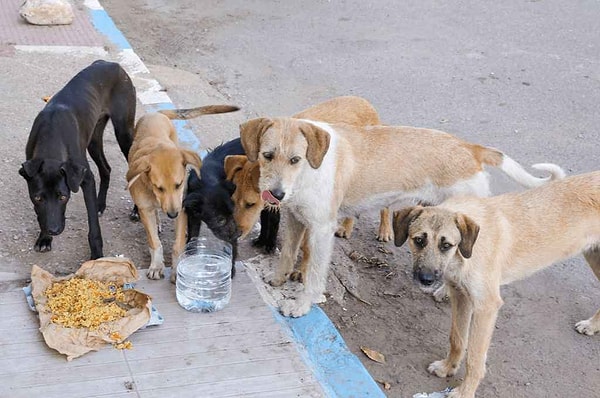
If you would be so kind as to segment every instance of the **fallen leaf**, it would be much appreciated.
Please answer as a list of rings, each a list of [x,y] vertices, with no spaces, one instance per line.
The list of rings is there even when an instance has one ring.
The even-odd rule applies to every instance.
[[[387,382],[382,380],[376,379],[376,382],[380,383],[386,391],[391,389],[391,384]]]
[[[378,352],[367,347],[361,346],[360,348],[366,356],[370,358],[370,359],[379,363],[385,363],[385,359],[384,355]]]

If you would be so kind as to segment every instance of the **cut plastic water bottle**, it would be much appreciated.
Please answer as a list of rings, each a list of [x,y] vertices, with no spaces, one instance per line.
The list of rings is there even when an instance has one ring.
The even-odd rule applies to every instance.
[[[231,270],[232,252],[231,245],[216,238],[205,226],[204,233],[198,238],[192,239],[186,246],[184,252],[180,255],[177,267],[176,296],[179,304],[187,310],[194,312],[211,312],[221,310],[229,303],[231,295]]]

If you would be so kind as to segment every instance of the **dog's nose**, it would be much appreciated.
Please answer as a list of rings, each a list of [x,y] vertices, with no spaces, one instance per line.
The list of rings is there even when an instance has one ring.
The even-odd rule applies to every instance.
[[[428,286],[432,285],[436,280],[435,274],[430,272],[424,271],[420,271],[418,274],[418,278],[419,282],[423,285]]]
[[[280,189],[275,189],[277,190],[272,190],[270,191],[273,196],[278,200],[280,201],[283,200],[284,196],[285,196],[285,192]]]
[[[178,212],[169,211],[171,212],[167,212],[167,216],[171,219],[173,219],[177,218],[178,214]]]

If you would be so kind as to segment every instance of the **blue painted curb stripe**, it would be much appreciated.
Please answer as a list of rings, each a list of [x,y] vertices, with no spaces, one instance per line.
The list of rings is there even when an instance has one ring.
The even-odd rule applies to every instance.
[[[386,398],[384,394],[356,356],[349,351],[343,339],[335,327],[320,307],[313,305],[311,311],[303,317],[295,318],[283,317],[277,309],[271,307],[276,320],[285,325],[292,334],[297,343],[304,348],[305,361],[312,366],[313,372],[328,396],[332,398],[346,398],[381,397]],[[120,49],[132,49],[131,45],[104,10],[90,10],[93,24],[98,31],[106,36]],[[178,132],[179,141],[204,157],[206,151],[200,149],[200,142],[187,122],[183,120],[172,120]],[[170,102],[150,105],[154,110],[167,109],[175,109],[174,105]]]
[[[123,49],[131,49],[132,47],[120,30],[116,26],[113,21],[107,13],[103,10],[89,10],[94,27],[101,33],[108,37],[109,40],[115,44],[118,48]]]
[[[332,398],[344,398],[385,397],[385,395],[355,355],[349,351],[342,337],[327,316],[320,307],[313,305],[310,312],[304,316],[297,318],[283,317],[276,308],[272,308],[275,318],[280,322],[288,326],[297,342],[304,346],[307,361],[312,367],[315,375],[328,396]]]

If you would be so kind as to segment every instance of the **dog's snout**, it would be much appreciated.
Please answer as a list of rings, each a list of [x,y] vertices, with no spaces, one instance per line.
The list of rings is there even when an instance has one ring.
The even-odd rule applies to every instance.
[[[285,196],[285,192],[280,189],[276,189],[270,191],[273,196],[278,200],[281,201]]]
[[[417,272],[415,276],[416,278],[419,282],[420,283],[425,286],[431,286],[437,279],[436,273],[426,270],[421,269]]]
[[[167,211],[167,215],[170,219],[174,219],[177,218],[179,212],[177,211],[169,211],[168,213]]]

